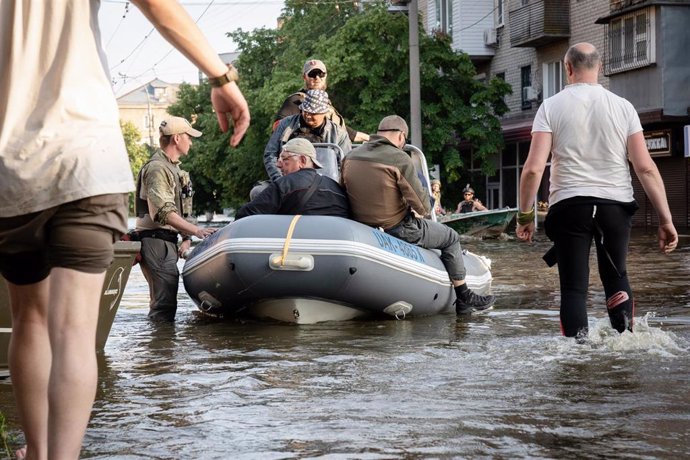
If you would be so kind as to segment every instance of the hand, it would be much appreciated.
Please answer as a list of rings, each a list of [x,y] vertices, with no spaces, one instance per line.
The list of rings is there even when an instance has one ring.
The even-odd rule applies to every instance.
[[[184,257],[185,252],[189,250],[191,246],[191,240],[187,239],[189,240],[183,240],[180,245],[178,249],[178,256],[182,258]]]
[[[666,254],[668,254],[676,249],[678,241],[678,235],[673,223],[668,224],[664,224],[659,226],[658,232],[659,246],[660,250]]]
[[[197,227],[197,231],[194,234],[194,236],[199,237],[197,238],[203,239],[212,234],[216,232],[217,228],[209,228]]]
[[[535,227],[534,222],[530,222],[530,223],[522,225],[518,224],[516,230],[516,235],[519,240],[524,241],[532,242],[532,238],[534,234]]]
[[[211,101],[217,116],[220,128],[222,132],[227,132],[229,128],[228,115],[232,118],[234,125],[234,131],[230,141],[230,146],[235,147],[240,143],[250,124],[250,114],[248,105],[243,95],[235,82],[231,82],[220,87],[213,87],[211,91]]]

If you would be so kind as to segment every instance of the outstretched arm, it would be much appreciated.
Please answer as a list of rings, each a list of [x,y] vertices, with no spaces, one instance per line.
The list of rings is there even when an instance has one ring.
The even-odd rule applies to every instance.
[[[649,154],[644,138],[643,132],[639,131],[628,138],[628,152],[630,161],[645,191],[656,211],[659,218],[659,228],[658,233],[659,243],[659,247],[661,251],[668,254],[676,248],[678,241],[678,235],[672,221],[670,209],[668,204],[663,181],[656,165]]]
[[[167,41],[177,49],[209,77],[217,77],[223,75],[227,72],[227,67],[219,57],[204,35],[185,10],[177,1],[165,0],[133,0],[133,2],[142,12]],[[234,132],[231,138],[231,146],[237,146],[243,137],[250,123],[250,115],[247,103],[239,88],[235,82],[230,82],[222,86],[211,90],[211,101],[216,112],[220,127],[224,133],[229,129],[229,117],[234,121]]]

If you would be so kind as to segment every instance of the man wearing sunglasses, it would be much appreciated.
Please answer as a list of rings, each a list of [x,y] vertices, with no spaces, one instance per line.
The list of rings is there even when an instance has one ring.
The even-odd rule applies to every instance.
[[[479,199],[475,198],[474,191],[472,187],[468,183],[463,190],[463,201],[459,202],[455,213],[464,213],[476,211],[484,211],[488,209],[483,205]]]
[[[304,81],[304,87],[299,91],[291,95],[286,99],[276,115],[273,129],[275,130],[281,120],[289,116],[294,115],[299,113],[299,107],[305,99],[307,90],[316,89],[326,91],[327,87],[327,72],[325,64],[320,60],[311,59],[306,61],[303,67],[302,77]],[[358,131],[346,126],[345,121],[335,108],[331,104],[329,115],[329,119],[342,128],[346,130],[351,142],[363,142],[369,139],[368,134]]]
[[[322,168],[316,157],[316,151],[312,143],[305,139],[299,138],[293,138],[284,145],[278,158],[277,165],[283,176],[272,182],[257,196],[238,210],[235,216],[235,220],[255,214],[273,214],[290,215],[294,214],[311,215],[327,215],[349,218],[349,204],[344,191],[336,181],[326,176],[320,175],[316,170]]]
[[[422,185],[410,156],[403,150],[409,131],[406,121],[395,114],[382,118],[376,135],[372,135],[370,140],[347,155],[343,163],[341,180],[350,201],[351,211],[354,219],[373,227],[380,227],[387,233],[404,241],[429,249],[440,249],[442,262],[448,273],[457,297],[455,304],[457,314],[466,314],[487,309],[493,306],[495,299],[493,295],[481,296],[468,289],[465,280],[466,270],[463,261],[459,235],[451,227],[420,217],[430,215],[432,208],[428,190]]]
[[[305,98],[299,107],[300,112],[281,120],[268,142],[264,152],[264,165],[271,181],[275,181],[284,175],[276,163],[284,145],[292,138],[303,138],[313,143],[328,143],[337,144],[346,155],[351,149],[351,143],[345,131],[327,117],[331,106],[327,93],[321,89],[308,90]]]

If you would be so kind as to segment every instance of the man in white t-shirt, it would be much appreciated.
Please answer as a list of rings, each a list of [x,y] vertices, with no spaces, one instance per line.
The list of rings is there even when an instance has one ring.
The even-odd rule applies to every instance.
[[[534,231],[534,200],[547,161],[551,153],[550,204],[545,223],[546,234],[554,242],[555,260],[558,264],[561,293],[560,317],[564,336],[584,338],[588,331],[586,304],[589,276],[589,254],[592,238],[595,242],[600,276],[607,298],[607,309],[612,326],[620,333],[633,328],[634,302],[626,271],[626,264],[632,216],[638,207],[634,200],[628,159],[659,216],[659,248],[667,254],[676,248],[678,236],[672,221],[661,176],[647,149],[638,115],[631,103],[597,84],[601,64],[599,52],[589,42],[573,45],[566,53],[564,63],[569,84],[559,93],[543,102],[534,120],[529,154],[523,169],[520,185],[520,209],[516,233],[519,239],[531,242]]]
[[[16,453],[18,458],[53,459],[78,458],[96,392],[97,372],[95,336],[100,296],[105,272],[113,258],[113,244],[127,229],[127,193],[133,189],[133,182],[98,26],[99,0],[41,1],[17,0],[0,2],[0,158],[0,272],[8,282],[11,305],[12,327],[9,362],[17,409],[27,445]],[[211,99],[222,130],[227,131],[230,117],[234,122],[233,146],[240,142],[250,122],[248,106],[235,82],[237,74],[223,63],[188,14],[178,3],[168,0],[136,0],[135,2],[164,37],[204,72],[213,86]]]

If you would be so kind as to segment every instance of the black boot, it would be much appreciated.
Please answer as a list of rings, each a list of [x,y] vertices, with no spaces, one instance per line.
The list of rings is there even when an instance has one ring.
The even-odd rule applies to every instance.
[[[455,288],[457,298],[455,302],[456,314],[460,315],[489,309],[494,305],[496,298],[492,295],[483,296],[475,293],[466,287],[466,285],[462,285]]]

